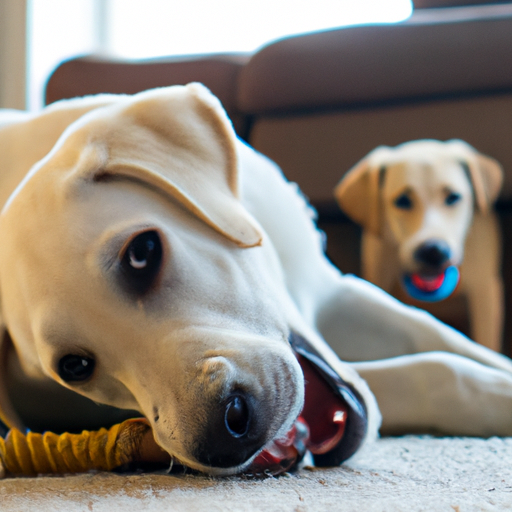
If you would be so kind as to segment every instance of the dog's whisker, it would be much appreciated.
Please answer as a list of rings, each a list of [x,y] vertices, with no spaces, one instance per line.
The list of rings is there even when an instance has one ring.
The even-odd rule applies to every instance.
[[[170,456],[170,464],[168,468],[166,469],[166,473],[169,474],[171,473],[174,465],[174,458],[171,454]]]

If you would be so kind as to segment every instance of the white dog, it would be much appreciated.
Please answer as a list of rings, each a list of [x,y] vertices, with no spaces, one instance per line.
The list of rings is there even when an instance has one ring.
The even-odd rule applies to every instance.
[[[472,339],[498,352],[501,347],[503,316],[503,286],[501,276],[501,245],[498,220],[491,207],[499,193],[503,177],[501,167],[497,161],[479,153],[467,143],[459,140],[444,142],[432,140],[420,140],[405,143],[393,148],[385,146],[375,149],[348,172],[335,189],[335,194],[342,209],[363,227],[362,246],[362,276],[398,298],[416,305],[420,299],[422,307],[428,310],[432,302],[445,299],[455,292],[467,298]],[[460,266],[460,280],[458,284],[458,270]]]
[[[335,458],[320,459],[320,463],[338,462],[351,455],[365,440],[375,439],[381,418],[365,379],[378,400],[386,432],[429,430],[462,435],[512,435],[512,363],[508,359],[472,342],[422,311],[406,307],[376,287],[354,277],[343,276],[326,260],[309,208],[272,162],[237,140],[220,103],[203,87],[194,83],[125,96],[78,100],[51,107],[44,113],[4,127],[0,140],[16,129],[21,138],[1,151],[29,151],[35,141],[21,136],[47,115],[79,118],[67,128],[52,150],[30,170],[7,200],[0,217],[0,284],[3,326],[12,339],[12,346],[4,339],[2,410],[12,424],[17,422],[16,386],[65,388],[103,404],[140,411],[151,423],[157,443],[183,465],[214,474],[233,474],[249,466],[260,450],[289,430],[303,407],[305,382],[295,354],[310,354],[319,374],[335,374],[347,413],[346,430]],[[43,403],[24,419],[52,422],[50,409]],[[13,188],[8,169],[2,168],[1,178]],[[329,344],[345,359],[357,363],[341,363]],[[94,110],[80,117],[79,106]]]

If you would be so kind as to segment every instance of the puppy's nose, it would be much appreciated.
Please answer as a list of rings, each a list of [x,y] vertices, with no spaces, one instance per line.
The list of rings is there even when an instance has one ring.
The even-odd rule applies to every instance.
[[[261,427],[256,413],[257,405],[255,400],[248,393],[237,391],[231,394],[228,398],[214,407],[206,422],[202,438],[194,455],[199,462],[212,467],[225,468],[237,466],[245,462],[266,443],[265,429]]]
[[[450,259],[450,249],[447,243],[443,240],[431,239],[433,240],[428,240],[419,246],[414,253],[415,260],[423,264],[433,267],[440,267]]]

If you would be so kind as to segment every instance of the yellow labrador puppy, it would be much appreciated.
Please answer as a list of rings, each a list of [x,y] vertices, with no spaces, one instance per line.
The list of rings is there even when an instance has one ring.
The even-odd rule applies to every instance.
[[[87,422],[80,396],[101,404],[138,411],[150,421],[157,443],[179,463],[212,474],[232,474],[246,469],[260,452],[289,431],[302,409],[308,410],[308,390],[317,375],[329,376],[332,387],[315,398],[317,407],[332,400],[333,392],[344,401],[343,428],[340,444],[317,450],[319,464],[339,463],[376,435],[381,419],[374,395],[379,403],[385,431],[433,430],[462,435],[512,435],[512,361],[473,343],[425,313],[403,305],[368,282],[340,274],[325,258],[311,212],[294,185],[287,184],[276,165],[237,139],[221,105],[203,86],[192,84],[107,99],[108,105],[93,107],[89,98],[49,109],[63,113],[83,103],[91,110],[69,126],[46,156],[36,163],[8,198],[0,216],[0,284],[3,336],[1,409],[11,424],[16,424],[25,398],[42,387],[47,392],[45,403],[24,412],[23,421],[51,427],[55,412],[51,405],[60,388],[69,390],[68,416]],[[40,122],[46,113],[9,125],[21,133]],[[299,360],[307,357],[315,365],[305,381]],[[104,424],[112,420],[111,409],[98,407]],[[34,141],[21,138],[18,142],[28,150]],[[342,363],[328,343],[343,357],[356,363]],[[2,169],[1,179],[6,179],[10,169]]]
[[[363,227],[362,248],[362,271],[363,277],[390,293],[396,293],[401,283],[412,298],[421,300],[428,311],[429,303],[445,299],[453,293],[458,283],[460,266],[460,281],[457,292],[467,297],[472,337],[481,344],[499,352],[501,344],[503,313],[503,295],[500,271],[500,255],[501,251],[498,221],[491,207],[499,192],[502,181],[502,168],[495,160],[479,153],[465,142],[458,140],[443,142],[432,140],[421,140],[405,143],[396,147],[378,147],[348,172],[335,189],[336,198],[344,211]]]

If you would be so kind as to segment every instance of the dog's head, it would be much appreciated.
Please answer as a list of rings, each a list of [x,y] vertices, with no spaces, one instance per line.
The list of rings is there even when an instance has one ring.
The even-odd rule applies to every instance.
[[[458,140],[443,142],[432,140],[422,140],[405,143],[396,147],[378,147],[347,173],[335,190],[336,197],[343,210],[366,230],[395,244],[397,248],[402,271],[410,273],[436,274],[451,265],[459,265],[463,258],[465,240],[475,207],[485,214],[497,197],[502,184],[502,168],[494,159],[479,153],[465,142]]]
[[[199,84],[144,92],[91,112],[69,127],[53,150],[31,172],[18,188],[1,214],[0,281],[4,319],[26,374],[44,375],[97,402],[140,411],[150,421],[158,444],[187,466],[209,472],[224,473],[240,470],[268,441],[287,432],[302,408],[304,385],[301,369],[289,346],[287,318],[283,308],[283,280],[277,258],[258,225],[241,204],[238,195],[238,168],[235,135],[218,101]]]

